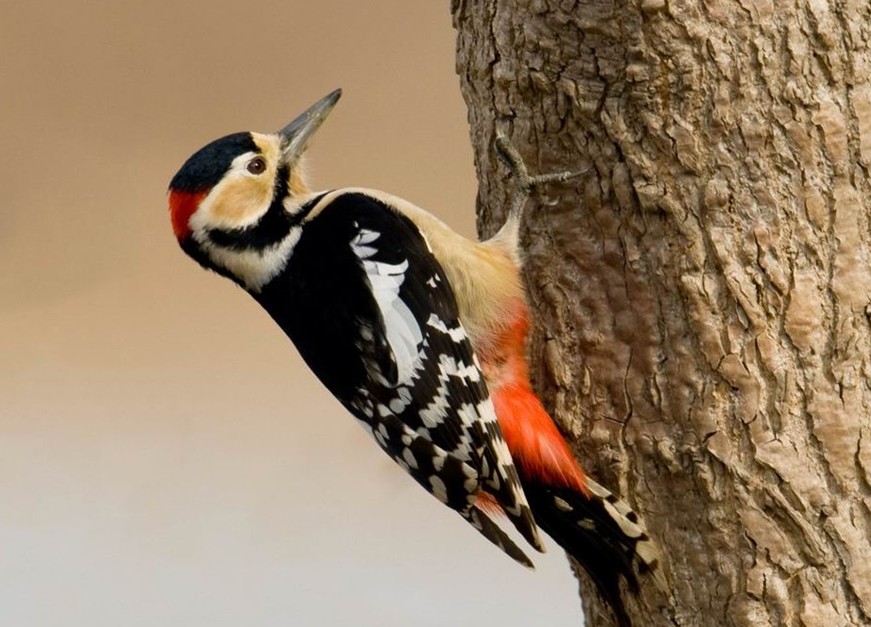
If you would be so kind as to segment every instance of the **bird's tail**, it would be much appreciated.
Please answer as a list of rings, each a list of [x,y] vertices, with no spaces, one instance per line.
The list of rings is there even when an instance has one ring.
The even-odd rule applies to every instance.
[[[668,586],[660,565],[661,561],[658,549],[647,533],[636,513],[604,487],[584,475],[552,421],[524,378],[515,378],[511,384],[504,383],[492,395],[506,440],[511,448],[524,491],[538,527],[554,539],[590,576],[613,611],[620,627],[631,627],[620,594],[620,578],[624,579],[632,592],[637,592],[639,576],[652,576],[657,586],[668,596]]]
[[[490,541],[517,562],[530,569],[534,569],[534,564],[530,559],[505,532],[488,517],[484,511],[476,506],[472,506],[465,511],[460,512],[461,516]],[[494,500],[493,507],[498,508]]]
[[[625,579],[631,591],[638,591],[638,576],[650,574],[661,589],[667,592],[667,584],[660,568],[659,551],[642,526],[636,513],[624,502],[616,498],[610,491],[587,477],[585,483],[589,496],[570,487],[556,487],[539,483],[525,484],[525,490],[539,526],[587,571],[613,610],[621,627],[629,627],[631,623],[623,608],[619,588],[620,577]]]

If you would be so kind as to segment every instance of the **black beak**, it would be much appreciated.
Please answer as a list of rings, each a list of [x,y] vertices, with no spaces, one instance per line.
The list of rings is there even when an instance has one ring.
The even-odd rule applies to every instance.
[[[337,89],[318,101],[277,133],[281,136],[281,145],[284,163],[293,163],[305,150],[310,139],[325,120],[340,98],[342,93],[341,89]]]

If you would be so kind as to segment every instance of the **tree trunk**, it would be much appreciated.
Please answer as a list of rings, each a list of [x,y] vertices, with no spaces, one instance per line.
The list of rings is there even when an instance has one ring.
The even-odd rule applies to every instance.
[[[871,188],[868,177],[871,166],[871,9],[867,0],[584,0],[453,0],[452,11],[458,35],[458,71],[467,105],[479,179],[479,227],[488,236],[503,221],[509,184],[492,148],[496,129],[517,144],[533,173],[590,168],[572,183],[546,190],[553,203],[530,201],[525,227],[529,297],[536,316],[530,354],[538,390],[572,443],[587,472],[635,506],[661,548],[674,599],[666,601],[644,580],[639,598],[625,592],[627,610],[636,625],[804,625],[815,627],[871,623]],[[609,624],[611,617],[581,573],[582,597],[589,625]]]

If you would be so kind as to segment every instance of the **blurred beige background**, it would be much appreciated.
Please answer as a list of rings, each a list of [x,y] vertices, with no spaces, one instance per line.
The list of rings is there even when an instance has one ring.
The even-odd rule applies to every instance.
[[[186,157],[207,141],[236,130],[276,130],[333,87],[342,86],[346,95],[314,143],[310,163],[314,186],[366,185],[392,191],[434,211],[471,236],[475,186],[463,105],[454,71],[454,39],[447,3],[400,0],[321,2],[142,1],[0,3],[0,571],[0,625],[19,626],[520,625],[575,626],[581,613],[565,559],[553,544],[535,574],[518,567],[394,467],[308,373],[290,344],[256,304],[228,282],[201,270],[177,249],[165,211],[165,185]]]

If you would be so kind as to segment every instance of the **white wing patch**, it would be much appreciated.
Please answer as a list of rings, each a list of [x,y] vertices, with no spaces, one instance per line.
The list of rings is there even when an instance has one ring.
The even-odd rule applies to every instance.
[[[351,242],[352,250],[361,261],[371,287],[373,296],[384,321],[386,338],[394,357],[397,369],[399,383],[409,381],[419,357],[419,348],[423,338],[422,331],[410,309],[399,296],[399,290],[405,279],[405,274],[409,265],[407,259],[399,264],[390,264],[370,259],[378,250],[370,245],[380,237],[380,233],[366,229],[361,229]]]

